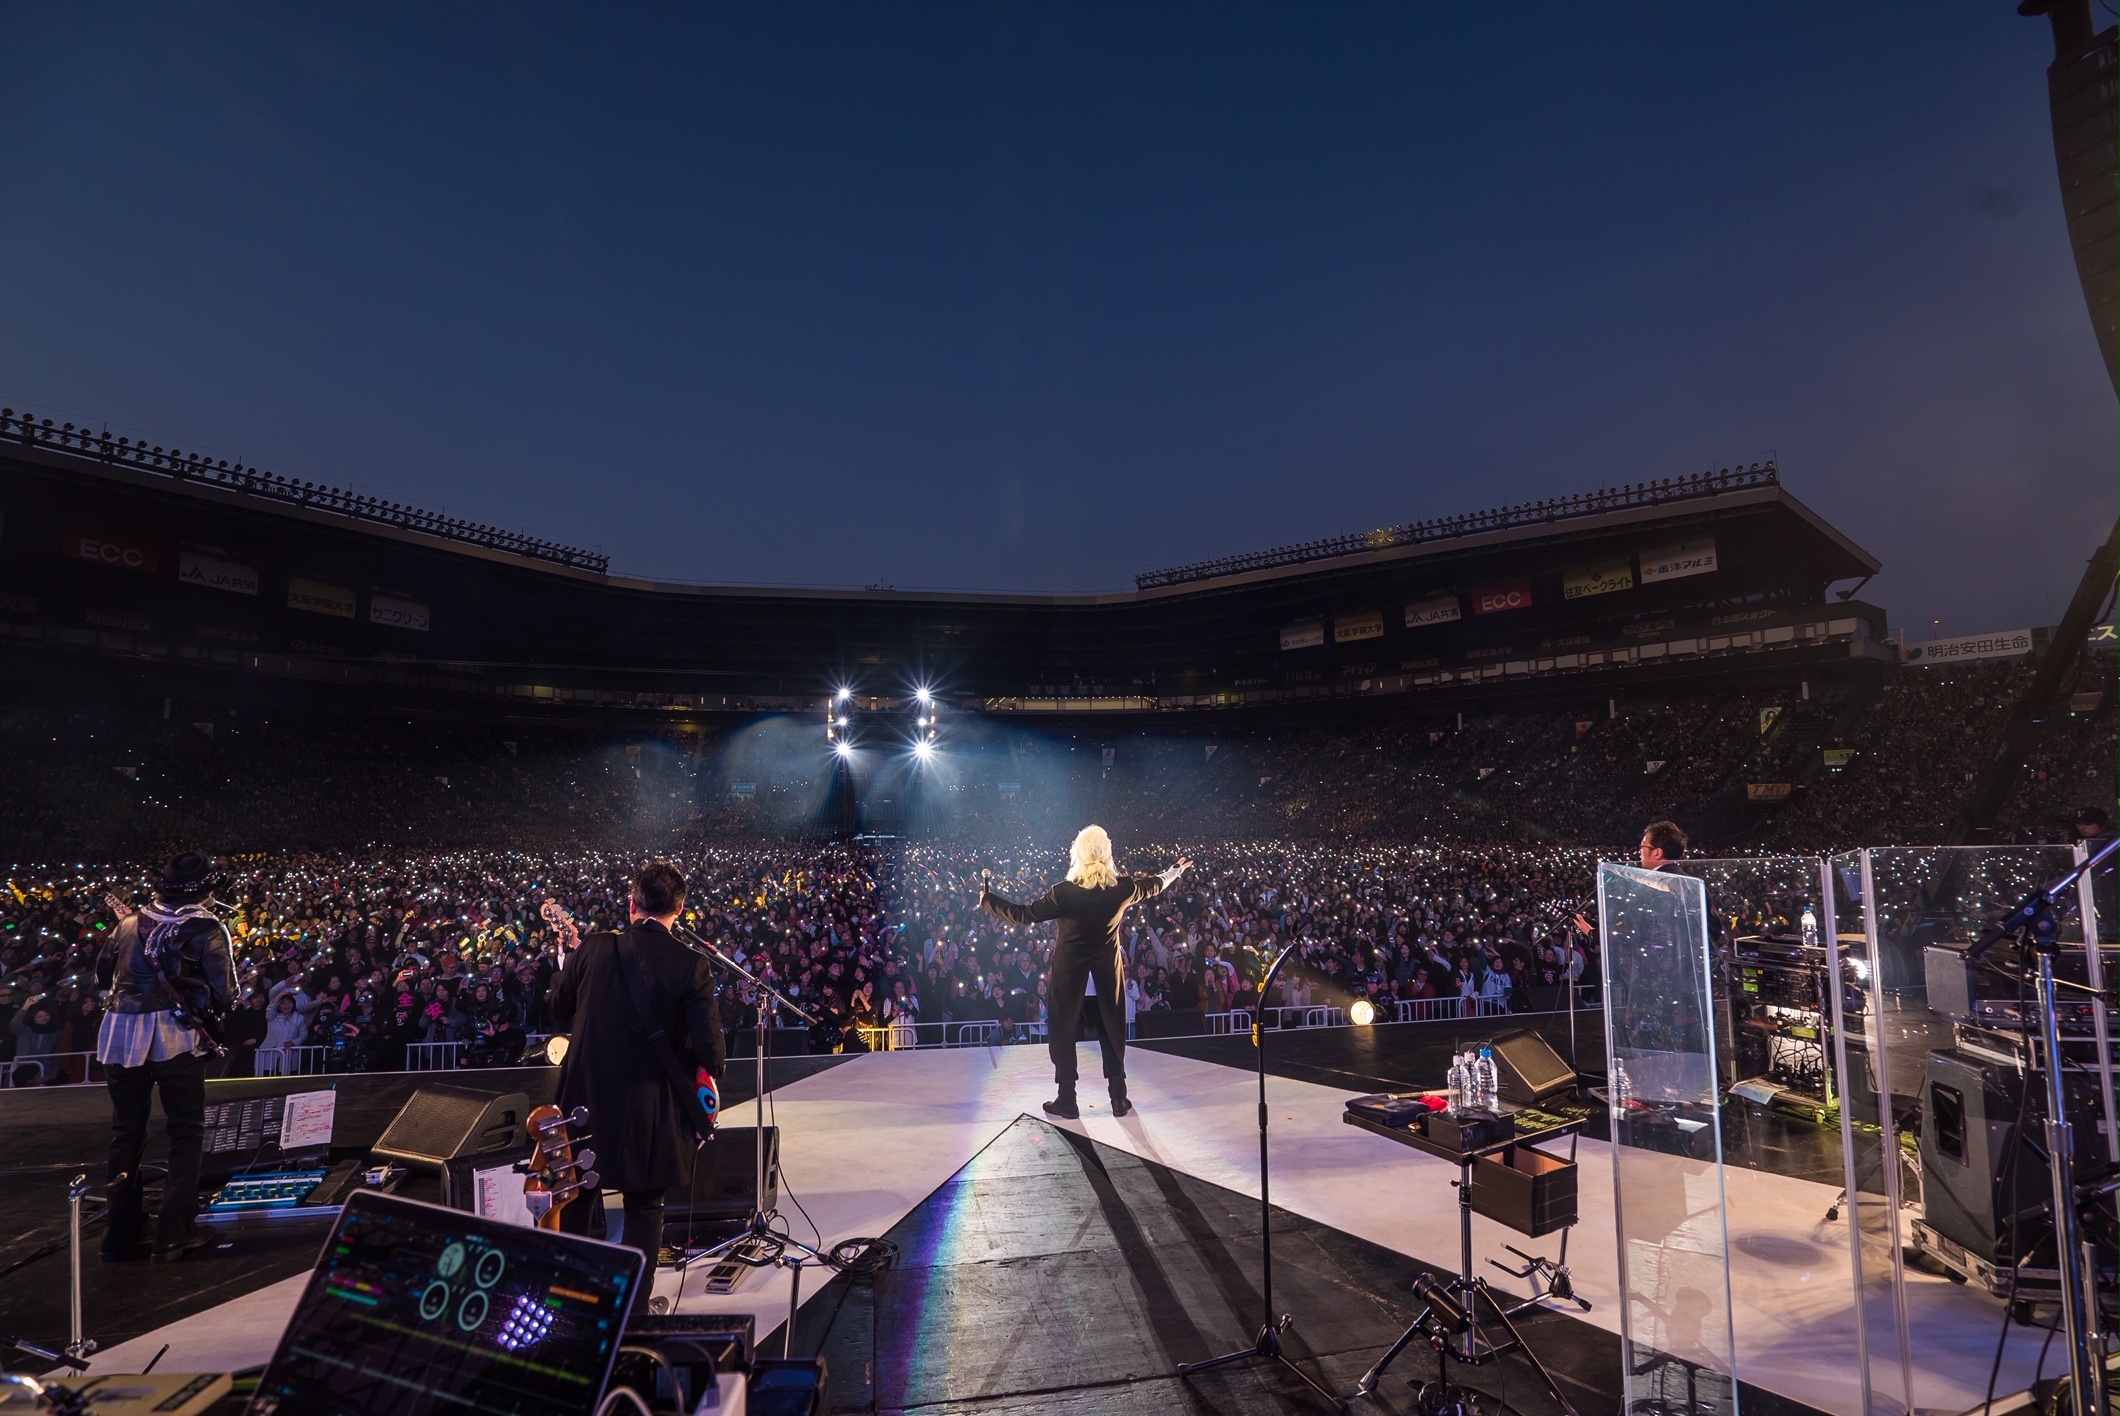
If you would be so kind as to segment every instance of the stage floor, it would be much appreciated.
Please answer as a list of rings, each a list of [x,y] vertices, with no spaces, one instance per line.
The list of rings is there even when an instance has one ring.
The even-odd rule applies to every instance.
[[[1136,1114],[1115,1122],[1099,1090],[1084,1089],[1084,1118],[1057,1128],[1096,1145],[1088,1150],[1021,1121],[1052,1093],[1042,1047],[858,1056],[780,1089],[765,1121],[782,1127],[783,1205],[798,1236],[901,1235],[913,1270],[882,1282],[869,1370],[834,1372],[835,1391],[857,1383],[881,1411],[962,1398],[976,1409],[1028,1410],[1130,1405],[1129,1392],[1201,1410],[1156,1374],[1208,1352],[1245,1345],[1257,1317],[1242,1299],[1256,1281],[1256,1210],[1256,1087],[1251,1072],[1158,1048],[1129,1050]],[[1298,1316],[1336,1386],[1345,1390],[1410,1313],[1402,1284],[1421,1266],[1456,1265],[1455,1167],[1341,1122],[1356,1075],[1343,1086],[1270,1076],[1275,1198],[1317,1253],[1398,1255],[1415,1263],[1353,1262],[1340,1280],[1276,1296]],[[1834,1185],[1733,1167],[1726,1171],[1740,1378],[1766,1392],[1834,1413],[1858,1410],[1844,1231],[1823,1223]],[[1584,1317],[1541,1319],[1543,1330],[1582,1329],[1564,1343],[1573,1396],[1617,1391],[1618,1360],[1617,1313],[1610,1149],[1582,1140],[1581,1218],[1568,1253],[1578,1288],[1596,1307]],[[1980,1402],[2000,1311],[1986,1296],[1917,1273],[1909,1291],[1920,1409],[1957,1412]],[[264,1361],[303,1279],[298,1274],[98,1354],[98,1371],[136,1370],[166,1341],[165,1370],[230,1370]],[[755,1311],[761,1333],[777,1327],[787,1311],[789,1276],[775,1270],[725,1298],[700,1295],[697,1278],[664,1271],[655,1290],[687,1311]],[[2012,1332],[1999,1391],[2026,1387],[2042,1332]],[[1504,1243],[1551,1255],[1558,1239],[1531,1241],[1476,1218],[1475,1255],[1508,1259]],[[800,1335],[844,1292],[808,1273]],[[1061,1342],[1097,1352],[1094,1381],[1062,1382]],[[1105,1197],[1095,1177],[1127,1168],[1111,1156],[1146,1163],[1140,1176]],[[1216,1237],[1209,1246],[1166,1192],[1175,1184]],[[1129,1347],[1098,1349],[1090,1339],[1107,1322],[1127,1326]],[[1112,1253],[1155,1254],[1154,1274]],[[1081,1069],[1093,1088],[1099,1060],[1086,1044]],[[729,1124],[754,1124],[753,1105],[730,1108]],[[1161,1215],[1136,1207],[1151,1192],[1165,1196]],[[181,1270],[140,1271],[145,1281],[174,1281]]]

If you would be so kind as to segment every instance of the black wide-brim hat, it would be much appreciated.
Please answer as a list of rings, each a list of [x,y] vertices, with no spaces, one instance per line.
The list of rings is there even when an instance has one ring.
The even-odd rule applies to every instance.
[[[214,863],[211,858],[197,852],[185,851],[170,857],[161,867],[154,885],[155,894],[165,898],[196,899],[211,893],[221,881],[214,871]]]

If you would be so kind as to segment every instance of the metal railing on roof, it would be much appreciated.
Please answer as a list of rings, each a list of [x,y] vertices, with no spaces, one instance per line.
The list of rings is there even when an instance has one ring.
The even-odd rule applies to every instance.
[[[0,407],[0,441],[70,452],[111,465],[168,476],[175,480],[243,494],[295,506],[600,574],[607,572],[610,558],[602,553],[569,546],[334,487],[324,486],[229,462],[88,429]]]
[[[1453,539],[1491,531],[1541,525],[1624,509],[1672,504],[1754,487],[1779,484],[1776,463],[1772,461],[1624,486],[1454,516],[1409,523],[1141,573],[1134,578],[1138,589],[1145,590],[1404,546]]]

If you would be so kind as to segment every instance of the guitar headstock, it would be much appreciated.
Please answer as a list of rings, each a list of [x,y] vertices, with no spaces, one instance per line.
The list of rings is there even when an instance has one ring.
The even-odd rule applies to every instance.
[[[592,1168],[595,1160],[594,1151],[578,1148],[588,1137],[589,1112],[579,1105],[570,1114],[551,1104],[534,1109],[525,1122],[535,1145],[532,1156],[519,1167],[525,1172],[524,1199],[537,1227],[557,1231],[562,1210],[579,1192],[597,1187],[600,1178]]]
[[[578,926],[568,911],[555,900],[547,898],[540,907],[540,915],[553,930],[563,950],[570,950],[579,946],[580,940]]]

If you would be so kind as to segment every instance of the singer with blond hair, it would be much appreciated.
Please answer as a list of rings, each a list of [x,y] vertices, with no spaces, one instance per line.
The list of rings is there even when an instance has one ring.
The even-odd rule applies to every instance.
[[[1076,1045],[1086,984],[1093,980],[1101,1027],[1100,1043],[1114,1117],[1123,1117],[1133,1109],[1127,1097],[1124,1063],[1125,1033],[1120,924],[1126,909],[1167,889],[1192,862],[1185,856],[1160,874],[1121,876],[1115,868],[1110,838],[1103,828],[1089,824],[1078,833],[1070,846],[1070,868],[1064,880],[1027,904],[1013,903],[982,887],[980,903],[990,913],[1018,927],[1058,920],[1048,979],[1049,1043],[1059,1095],[1043,1108],[1049,1115],[1078,1118]]]

